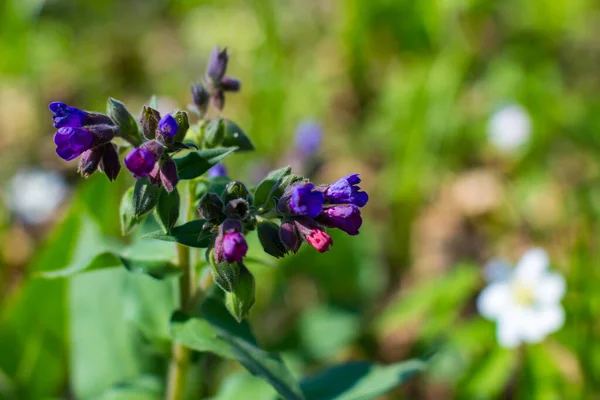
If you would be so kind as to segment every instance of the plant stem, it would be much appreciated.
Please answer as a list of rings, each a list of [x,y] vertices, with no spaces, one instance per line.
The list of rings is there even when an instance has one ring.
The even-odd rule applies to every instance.
[[[168,374],[166,400],[180,400],[184,399],[187,385],[187,380],[190,363],[191,350],[183,345],[173,342],[172,349],[172,356]],[[195,294],[195,289],[196,283],[194,266],[191,262],[191,255],[190,248],[182,244],[176,243],[177,255],[177,262],[182,271],[179,281],[180,297],[180,309],[186,311],[190,305],[191,301]],[[193,187],[190,182],[188,188],[186,222],[192,219],[195,211]]]

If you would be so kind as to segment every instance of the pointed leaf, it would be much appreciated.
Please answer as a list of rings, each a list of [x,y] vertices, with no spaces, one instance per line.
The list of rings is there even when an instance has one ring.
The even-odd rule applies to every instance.
[[[133,196],[133,205],[134,217],[139,219],[149,213],[157,204],[159,199],[161,188],[157,185],[151,184],[147,177],[138,179],[134,187]]]
[[[124,194],[121,200],[120,207],[120,218],[122,236],[128,234],[140,221],[135,215],[133,203],[133,199],[134,187],[130,187]]]
[[[123,103],[113,98],[109,98],[107,105],[107,112],[109,116],[119,128],[119,135],[137,144],[141,144],[142,140],[136,120],[127,109]]]
[[[251,151],[255,149],[255,148],[250,139],[242,129],[236,124],[230,120],[225,120],[225,133],[224,138],[222,144],[225,147],[231,147],[233,146],[238,147],[238,151]]]
[[[203,229],[204,225],[206,221],[202,220],[195,220],[179,226],[172,228],[170,233],[166,234],[162,231],[155,231],[142,236],[144,238],[149,238],[172,242],[177,242],[191,247],[202,248],[207,248],[210,242],[211,232]]]
[[[290,175],[291,171],[291,167],[290,166],[270,172],[259,184],[255,190],[254,197],[254,205],[258,208],[264,208],[269,206],[270,200],[269,196],[274,186],[275,186],[286,176]]]
[[[234,147],[230,147],[228,148],[224,148],[205,150],[201,150],[189,153],[183,157],[175,159],[180,179],[193,179],[198,177],[205,173],[212,167],[234,152],[238,148]]]
[[[220,263],[215,265],[211,265],[211,272],[215,281],[224,291],[228,292],[232,292],[238,280],[240,272],[240,268],[237,263],[228,263],[224,261]]]
[[[175,188],[170,194],[166,190],[162,190],[155,210],[158,221],[167,233],[175,226],[179,217],[180,201],[180,197],[177,189]]]

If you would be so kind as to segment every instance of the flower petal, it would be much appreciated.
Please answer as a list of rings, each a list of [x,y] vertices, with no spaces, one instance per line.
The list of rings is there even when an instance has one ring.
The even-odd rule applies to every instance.
[[[496,335],[499,343],[502,347],[509,348],[513,348],[520,344],[521,340],[520,333],[520,318],[518,319],[511,318],[507,313],[502,318],[498,320]]]
[[[494,320],[499,318],[504,312],[508,308],[512,307],[513,302],[511,289],[509,283],[499,282],[497,283],[492,283],[483,289],[477,300],[477,309],[481,315],[488,319]]]
[[[537,282],[542,275],[546,270],[549,264],[549,258],[547,253],[542,248],[533,248],[535,249],[528,250],[520,259],[515,269],[514,275],[516,280],[527,282]]]
[[[535,297],[537,302],[545,305],[556,304],[560,302],[566,291],[566,285],[564,277],[557,273],[548,273],[537,283],[537,287],[535,289]]]

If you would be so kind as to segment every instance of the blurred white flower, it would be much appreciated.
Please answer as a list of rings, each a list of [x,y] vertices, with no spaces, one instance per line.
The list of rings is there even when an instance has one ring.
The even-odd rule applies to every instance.
[[[45,171],[36,169],[20,171],[14,175],[9,183],[5,193],[7,206],[17,215],[26,222],[32,224],[38,224],[48,221],[54,214],[56,210],[65,199],[68,193],[68,187],[66,182],[62,175],[56,172]]]
[[[543,249],[536,248],[528,251],[524,254],[514,269],[508,273],[504,272],[497,274],[489,272],[504,268],[498,263],[491,263],[486,267],[487,277],[491,279],[490,284],[482,291],[477,300],[477,307],[480,314],[486,318],[497,322],[497,339],[501,346],[511,348],[517,346],[522,342],[531,343],[537,343],[544,339],[547,335],[560,329],[564,323],[564,311],[560,302],[565,292],[565,280],[560,274],[548,272],[549,259],[547,253]]]
[[[529,140],[531,132],[531,118],[527,111],[521,106],[517,104],[511,104],[503,107],[495,112],[490,119],[488,126],[488,136],[491,143],[502,151],[510,152],[520,147]]]

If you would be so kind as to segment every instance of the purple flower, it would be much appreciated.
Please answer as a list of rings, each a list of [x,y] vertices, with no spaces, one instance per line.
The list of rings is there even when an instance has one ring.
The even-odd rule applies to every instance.
[[[323,192],[313,191],[314,186],[311,182],[303,185],[298,185],[293,188],[289,201],[289,206],[290,210],[293,214],[305,216],[312,218],[316,217],[321,213],[324,200]]]
[[[118,154],[115,145],[109,142],[95,147],[85,151],[82,154],[79,161],[78,171],[83,177],[87,178],[93,174],[98,168],[104,172],[110,181],[115,180],[121,168]]]
[[[246,254],[248,250],[248,246],[244,237],[242,233],[236,232],[226,233],[223,237],[223,256],[225,260],[229,263],[240,262]]]
[[[136,148],[127,155],[124,160],[125,165],[134,175],[134,177],[138,178],[148,176],[153,169],[155,164],[157,160],[154,152],[148,149],[144,148]]]
[[[176,135],[178,129],[177,122],[174,117],[169,114],[164,115],[158,123],[158,128],[161,134],[167,137],[171,138]]]
[[[228,172],[226,167],[222,164],[217,164],[208,170],[208,177],[211,178],[226,176],[227,176]]]
[[[225,102],[225,91],[238,92],[241,87],[241,82],[237,79],[225,75],[227,68],[229,57],[226,49],[220,51],[218,46],[215,46],[211,54],[207,67],[206,75],[207,79],[207,85],[209,89],[210,100],[214,107],[221,111],[223,109]],[[204,94],[197,90],[195,94],[193,89],[193,95],[199,98],[199,100],[204,100]],[[204,101],[199,101],[202,105]],[[199,107],[201,112],[203,108]],[[201,97],[195,95],[202,95]]]
[[[359,233],[359,229],[362,224],[362,220],[360,210],[356,205],[352,204],[340,205],[324,209],[322,213],[318,216],[317,221],[328,227],[335,228],[342,230],[350,235],[356,235]]]
[[[306,121],[301,123],[297,129],[295,135],[295,150],[303,157],[307,157],[315,154],[320,148],[322,137],[322,130],[319,124],[313,121]]]
[[[236,92],[240,91],[241,87],[241,81],[235,78],[230,77],[228,76],[224,76],[221,80],[221,88],[225,91],[229,91]]]
[[[72,160],[80,155],[85,151],[90,149],[92,147],[94,140],[93,134],[87,129],[75,127],[63,127],[58,130],[54,136],[54,141],[57,147],[56,152],[61,158],[67,161]]]
[[[49,108],[54,115],[53,116],[54,128],[70,127],[81,127],[85,125],[88,118],[88,113],[75,107],[71,107],[61,102],[53,102],[49,104]]]
[[[325,201],[330,204],[353,204],[359,207],[365,206],[368,201],[368,196],[366,192],[360,190],[360,188],[356,185],[361,182],[358,174],[353,174],[347,176],[328,186],[325,190]]]

